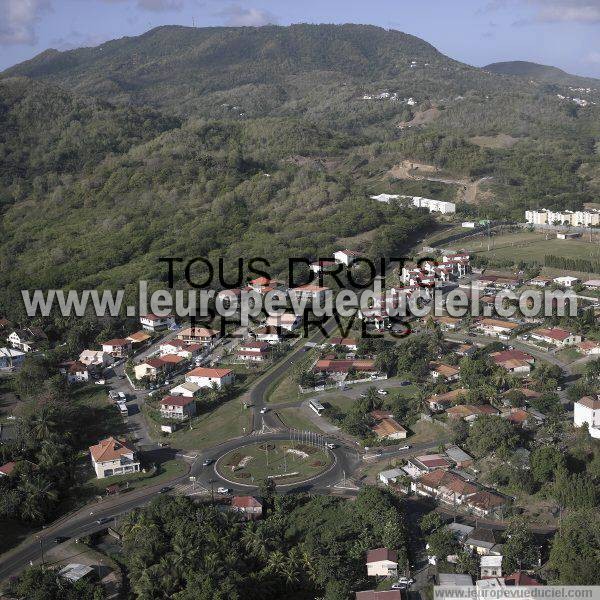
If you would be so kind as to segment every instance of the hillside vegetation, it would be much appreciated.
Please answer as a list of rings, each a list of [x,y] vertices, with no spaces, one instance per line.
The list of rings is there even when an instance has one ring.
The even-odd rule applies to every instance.
[[[233,28],[160,27],[138,37],[111,41],[96,47],[61,52],[50,50],[0,74],[0,313],[20,316],[20,288],[132,286],[138,278],[157,280],[165,275],[156,258],[167,255],[224,257],[233,264],[238,257],[263,256],[273,262],[275,272],[284,272],[288,256],[328,256],[342,240],[355,240],[356,248],[374,256],[402,249],[434,223],[428,214],[415,210],[401,211],[369,201],[370,193],[403,192],[452,199],[462,193],[454,183],[393,179],[389,172],[406,159],[434,166],[441,176],[456,182],[485,179],[485,192],[459,204],[459,217],[521,218],[528,207],[576,208],[595,199],[600,187],[598,106],[581,107],[556,95],[573,95],[559,85],[494,73],[452,61],[423,40],[395,31],[360,25],[297,25],[289,27]],[[510,138],[511,144],[487,143]]]

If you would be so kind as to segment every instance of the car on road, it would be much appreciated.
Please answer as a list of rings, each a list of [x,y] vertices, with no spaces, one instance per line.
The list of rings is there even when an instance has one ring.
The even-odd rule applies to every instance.
[[[55,544],[60,544],[71,539],[67,536],[58,536],[53,539]]]
[[[268,412],[269,410],[269,408],[268,407],[264,407],[260,409],[260,414],[264,414]]]
[[[326,447],[330,449],[334,449],[338,447],[337,446],[335,443],[328,443],[327,442]]]
[[[217,489],[217,493],[222,494],[227,494],[231,493],[231,490],[229,488],[223,487],[218,487]]]
[[[388,395],[388,391],[387,391],[383,389],[378,389],[377,392],[380,395],[384,395],[382,396]]]
[[[409,445],[405,445],[398,448],[399,451],[403,450],[407,450],[411,448],[411,446]]]
[[[113,521],[113,517],[103,517],[97,520],[96,519],[96,524],[101,525],[108,523],[112,521]]]
[[[466,334],[468,335],[466,336],[471,337],[476,337],[476,334],[474,332],[470,332]]]
[[[210,458],[208,458],[204,460],[202,464],[205,468],[206,467],[210,465],[214,462],[214,460]]]
[[[411,381],[407,380],[402,380],[399,385],[402,386],[407,386],[411,385]]]
[[[414,579],[407,577],[399,577],[397,582],[398,584],[411,585],[414,583]]]
[[[103,379],[99,379],[94,382],[97,385],[105,385],[105,380]]]
[[[161,488],[158,493],[160,494],[164,494],[169,492],[172,491],[173,488],[170,486],[165,486]]]

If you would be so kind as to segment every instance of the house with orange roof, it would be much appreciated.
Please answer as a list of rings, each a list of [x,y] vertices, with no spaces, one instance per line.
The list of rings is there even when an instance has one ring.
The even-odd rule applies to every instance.
[[[600,355],[600,342],[595,341],[591,340],[586,340],[578,343],[577,348],[582,354],[589,355]]]
[[[89,448],[93,467],[99,479],[115,475],[119,475],[136,472],[140,472],[140,462],[136,458],[134,449],[127,444],[124,440],[119,440],[111,436],[109,438],[102,440],[97,444]]]
[[[468,422],[473,420],[482,415],[495,415],[499,414],[499,411],[489,404],[475,405],[469,405],[462,404],[453,406],[446,409],[446,413],[449,418],[457,420],[461,419]]]
[[[432,362],[429,364],[431,375],[434,379],[449,382],[455,381],[459,379],[460,368],[438,362]]]
[[[482,318],[477,324],[477,329],[481,331],[485,335],[494,336],[509,335],[520,326],[516,323],[504,320],[489,318]]]
[[[140,317],[140,324],[142,325],[143,329],[155,332],[167,329],[172,326],[175,322],[173,315],[162,316],[158,316],[154,314],[148,314]]]
[[[262,502],[253,496],[234,496],[231,501],[231,509],[236,512],[241,513],[248,519],[257,519],[262,516],[263,508]]]
[[[138,381],[145,377],[154,380],[158,375],[168,371],[171,364],[161,358],[150,358],[133,367],[135,377]]]
[[[59,371],[61,374],[66,376],[68,383],[77,383],[90,381],[90,374],[89,367],[80,361],[72,361],[74,360],[64,362],[59,365]]]
[[[185,374],[185,381],[197,384],[200,387],[211,387],[215,385],[219,388],[225,385],[234,384],[234,374],[232,370],[224,368],[218,368],[198,367]]]
[[[144,331],[138,331],[128,335],[126,339],[130,341],[133,346],[140,346],[144,344],[150,340],[152,336]]]
[[[187,344],[200,344],[204,346],[211,345],[217,341],[221,335],[220,332],[210,328],[202,327],[190,327],[182,330],[177,334],[177,338]]]
[[[452,405],[459,402],[462,399],[467,397],[468,390],[463,388],[459,388],[442,394],[435,394],[427,399],[425,403],[432,412],[442,412]]]
[[[379,439],[405,439],[407,436],[407,430],[399,424],[391,415],[386,415],[381,418],[376,418],[380,416],[374,410],[370,415],[375,419],[375,423],[370,429],[376,434]]]
[[[330,292],[330,288],[325,286],[321,286],[313,284],[306,284],[289,290],[289,294],[291,298],[294,297],[298,303],[303,300],[307,300],[313,303],[321,303],[325,299],[328,292]]]
[[[591,438],[600,439],[600,396],[586,396],[574,403],[574,425],[578,427],[587,426]]]
[[[12,474],[16,466],[16,462],[12,461],[11,461],[0,466],[0,477],[9,476]]]

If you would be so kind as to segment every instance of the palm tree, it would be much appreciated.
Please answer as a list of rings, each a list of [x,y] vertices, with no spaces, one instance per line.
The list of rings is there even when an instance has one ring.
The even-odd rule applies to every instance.
[[[57,500],[58,494],[55,490],[51,489],[52,484],[40,475],[35,475],[26,479],[20,479],[20,488],[23,494],[23,501],[21,505],[21,513],[26,520],[37,522],[42,521],[47,514],[50,505]]]

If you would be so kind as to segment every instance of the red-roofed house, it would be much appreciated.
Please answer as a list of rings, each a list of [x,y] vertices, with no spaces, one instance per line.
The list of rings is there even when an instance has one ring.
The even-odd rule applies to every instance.
[[[252,496],[234,496],[231,501],[231,506],[232,510],[242,513],[249,519],[256,519],[262,516],[263,507],[261,502],[256,498]]]
[[[188,344],[196,344],[209,345],[214,343],[220,336],[220,332],[209,328],[201,327],[193,327],[184,329],[177,334],[177,338]]]
[[[160,401],[160,409],[162,418],[184,420],[195,416],[196,412],[196,405],[194,399],[191,397],[167,395]]]
[[[67,361],[59,365],[59,372],[64,375],[66,375],[68,383],[87,382],[90,378],[89,367],[81,362],[79,361]]]
[[[321,359],[316,362],[313,370],[317,372],[338,373],[347,373],[353,369],[358,372],[377,372],[375,365],[375,361],[370,359],[355,359],[349,360],[339,359]]]
[[[582,353],[586,355],[600,355],[600,342],[589,340],[579,342],[577,345],[577,349]]]
[[[600,397],[596,396],[586,396],[574,403],[574,424],[576,427],[587,426],[591,437],[596,439],[600,439]]]
[[[200,387],[212,387],[214,383],[219,389],[224,385],[228,385],[234,383],[234,374],[232,370],[224,368],[213,368],[199,367],[185,374],[185,381],[195,383]]]
[[[16,462],[11,461],[0,466],[0,477],[7,476],[11,475],[13,472],[15,468],[16,464]]]
[[[433,362],[429,364],[431,374],[433,378],[437,380],[441,380],[449,382],[458,380],[460,371],[459,367],[456,367],[442,363]]]
[[[169,370],[170,364],[161,358],[150,358],[145,361],[133,367],[136,380],[139,380],[145,377],[153,380],[160,374]]]
[[[366,564],[367,568],[367,576],[396,577],[398,571],[397,552],[384,548],[377,548],[367,552]]]
[[[530,331],[530,337],[535,340],[540,341],[559,347],[563,347],[576,344],[582,341],[581,335],[575,334],[560,328],[548,328],[550,329],[541,328]]]
[[[522,571],[517,571],[512,574],[505,577],[504,580],[506,586],[537,586],[541,585],[539,581],[533,577]]]
[[[298,302],[299,302],[305,299],[314,303],[320,303],[325,299],[326,295],[330,288],[324,286],[320,286],[312,284],[306,284],[289,290],[290,297],[295,297]]]
[[[89,448],[93,465],[98,478],[102,478],[114,475],[137,472],[140,470],[140,462],[135,459],[135,453],[133,449],[126,445],[125,441],[110,437]]]

